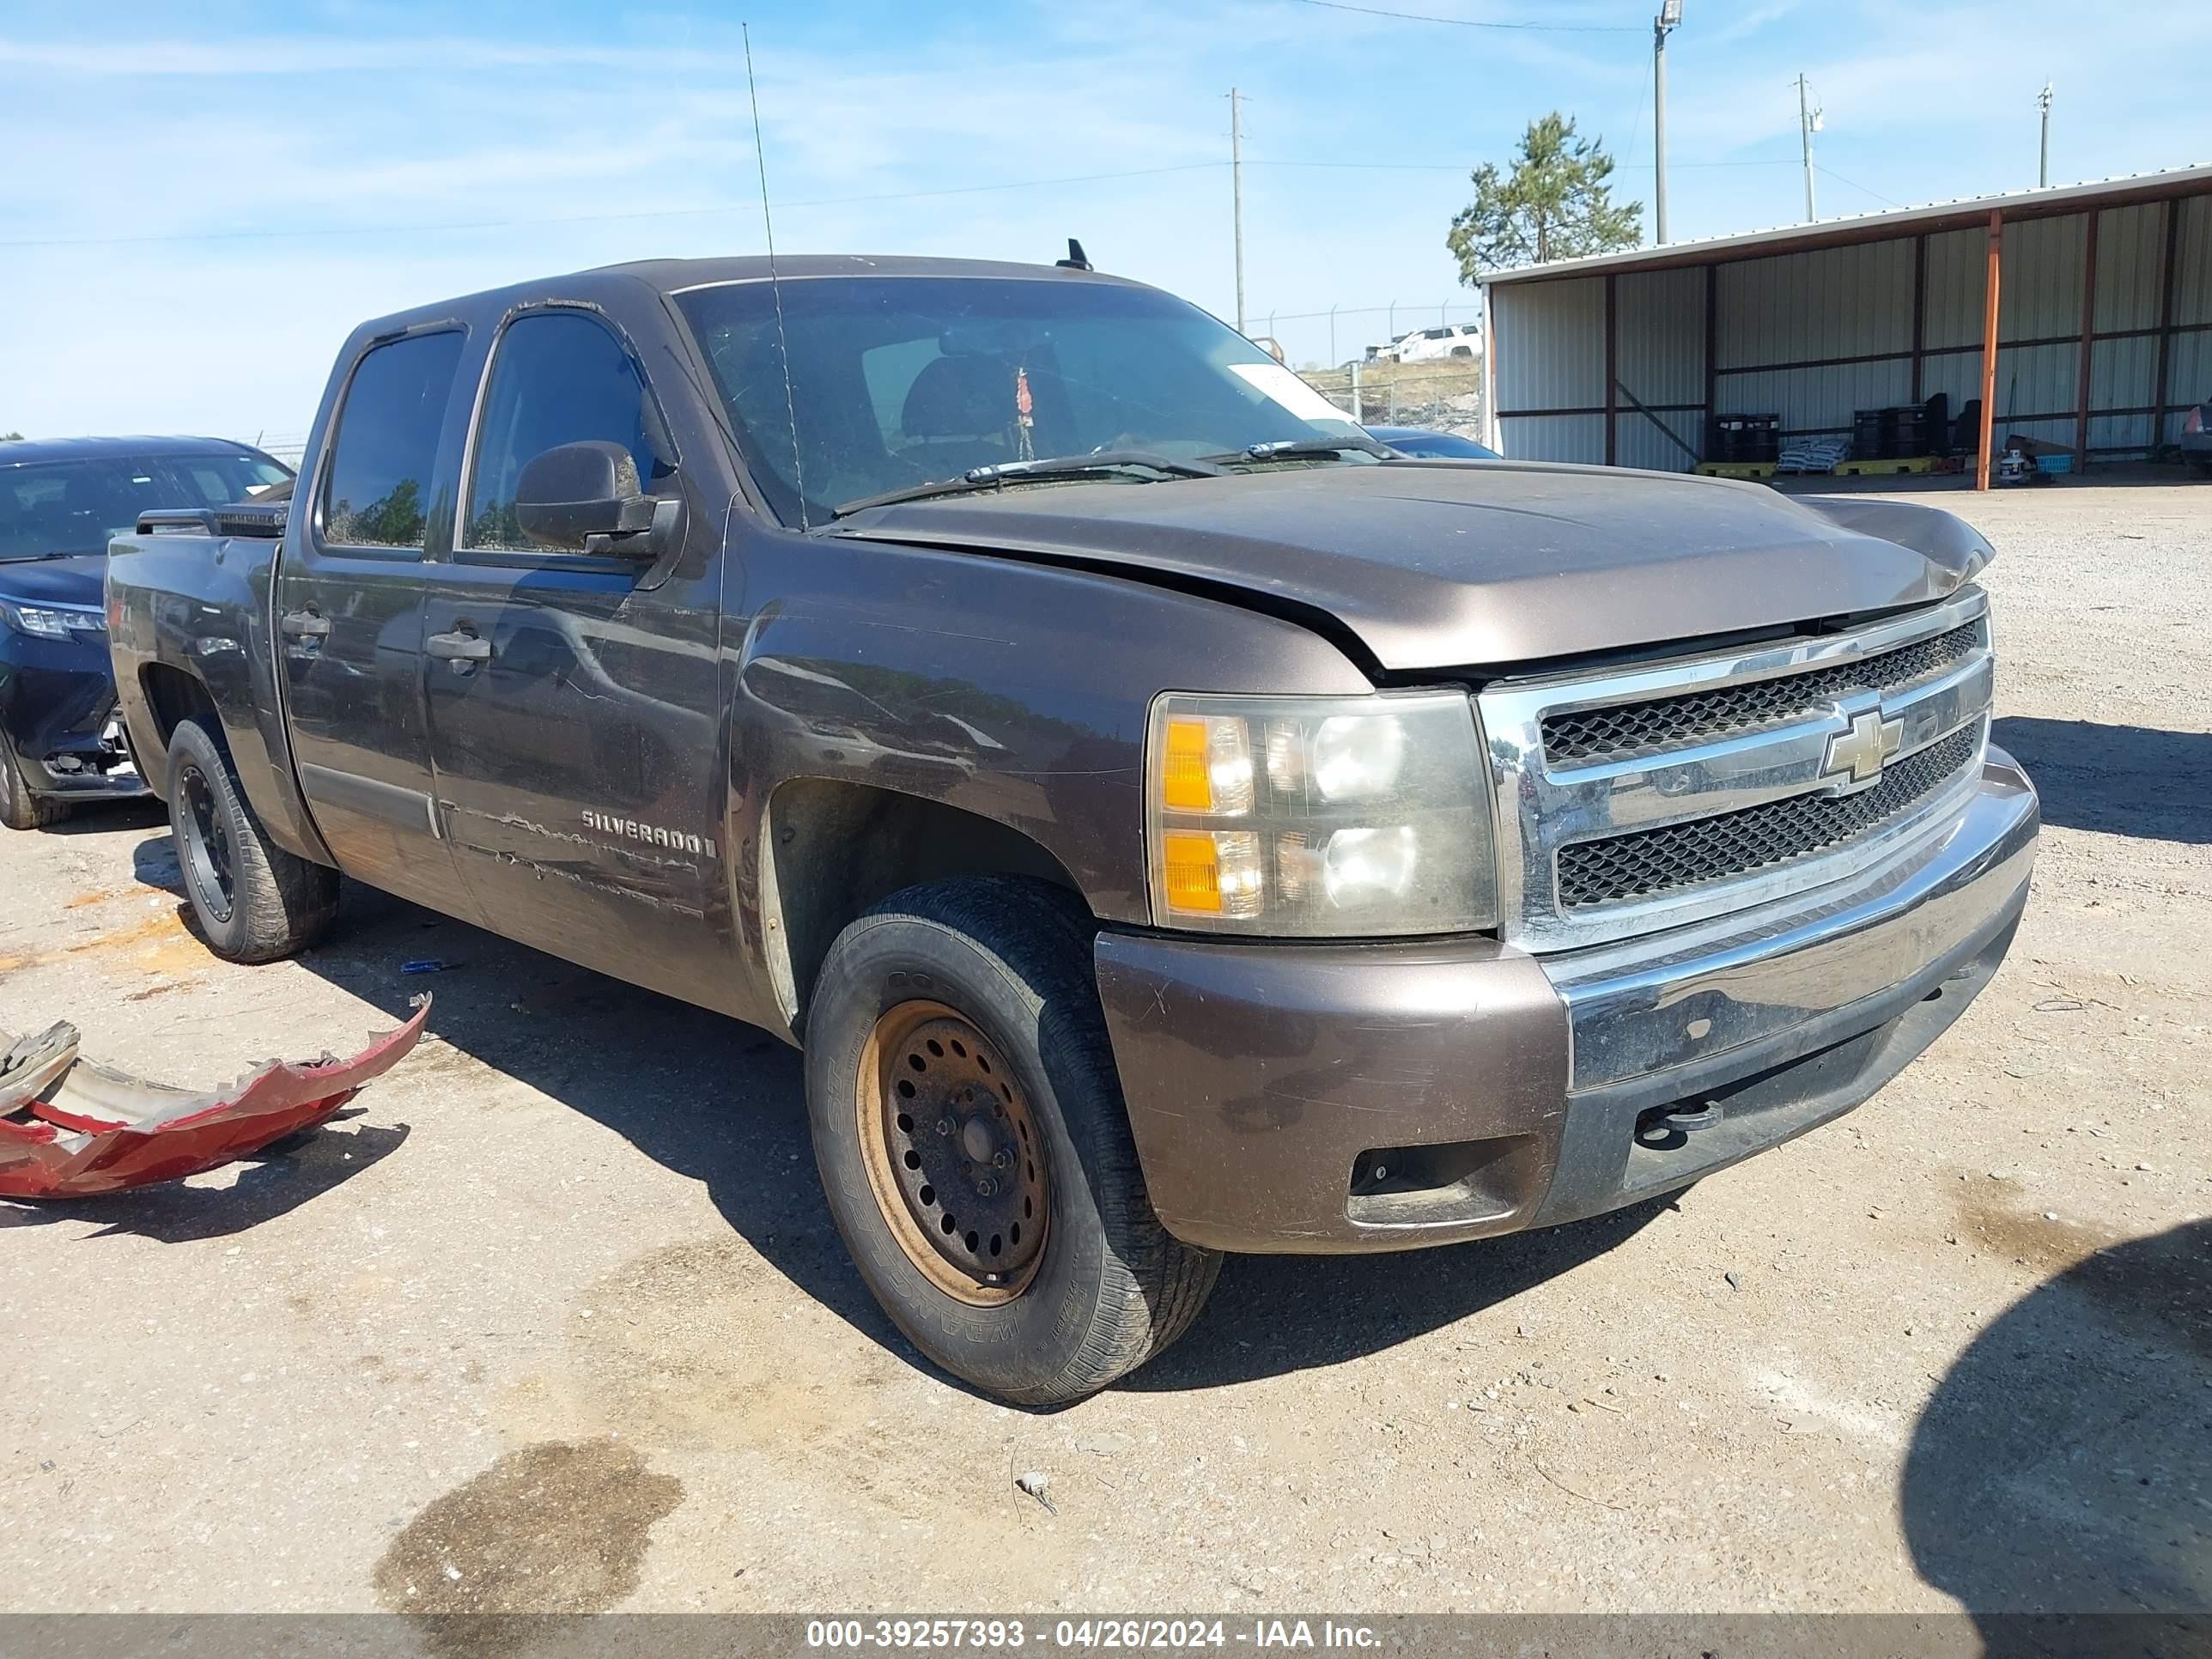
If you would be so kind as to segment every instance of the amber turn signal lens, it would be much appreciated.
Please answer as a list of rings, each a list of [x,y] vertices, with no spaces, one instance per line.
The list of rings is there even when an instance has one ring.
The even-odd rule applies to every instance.
[[[1211,811],[1214,805],[1209,764],[1209,735],[1206,720],[1200,717],[1171,717],[1166,724],[1162,783],[1164,805],[1171,811]]]
[[[1205,832],[1169,831],[1164,837],[1165,896],[1170,908],[1179,912],[1219,915],[1223,908],[1218,856],[1213,836]]]

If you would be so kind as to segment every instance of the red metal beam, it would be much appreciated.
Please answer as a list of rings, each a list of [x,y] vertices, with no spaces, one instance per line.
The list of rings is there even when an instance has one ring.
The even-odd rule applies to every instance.
[[[1989,490],[1999,321],[2003,216],[2001,210],[1993,210],[1989,215],[1981,384],[1980,432],[1974,488],[1978,491]]]

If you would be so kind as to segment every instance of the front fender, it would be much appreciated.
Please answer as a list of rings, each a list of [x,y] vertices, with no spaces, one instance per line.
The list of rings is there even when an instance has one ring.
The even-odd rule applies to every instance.
[[[1954,589],[1971,580],[1996,557],[1994,548],[1978,532],[1951,512],[1919,502],[1876,495],[1796,496],[1798,502],[1848,531],[1882,539],[1917,552],[1952,574]]]
[[[1333,645],[1297,625],[1234,605],[1123,578],[986,555],[835,538],[777,537],[747,552],[748,586],[764,599],[750,616],[733,658],[730,844],[743,915],[767,799],[778,782],[798,776],[842,780],[933,799],[1012,828],[1040,846],[1072,877],[1096,916],[1140,925],[1149,920],[1143,830],[1142,749],[1149,706],[1160,691],[1363,693],[1373,684]]]

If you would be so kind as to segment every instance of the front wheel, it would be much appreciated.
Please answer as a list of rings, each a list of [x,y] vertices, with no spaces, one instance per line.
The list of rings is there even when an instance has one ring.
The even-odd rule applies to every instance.
[[[216,955],[230,961],[253,964],[277,960],[313,943],[326,931],[337,911],[338,872],[292,854],[272,842],[239,788],[220,738],[199,720],[185,720],[177,727],[170,740],[169,810],[176,850],[189,902],[206,942]]]
[[[895,895],[842,933],[822,969],[805,1028],[808,1103],[817,1159],[834,1218],[868,1287],[900,1329],[933,1362],[985,1391],[1016,1404],[1046,1407],[1082,1398],[1137,1368],[1180,1335],[1199,1312],[1218,1273],[1219,1255],[1182,1243],[1162,1229],[1146,1195],[1091,974],[1091,922],[1059,890],[1030,880],[992,877],[933,884]]]
[[[0,740],[0,824],[11,830],[28,830],[58,823],[68,815],[69,802],[33,793],[21,774],[18,761],[4,740]]]

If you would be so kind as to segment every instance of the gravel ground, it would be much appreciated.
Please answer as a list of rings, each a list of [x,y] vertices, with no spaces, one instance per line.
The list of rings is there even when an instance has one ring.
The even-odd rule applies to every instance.
[[[1998,981],[1930,1054],[1853,1116],[1662,1204],[1547,1234],[1392,1259],[1232,1259],[1200,1326],[1158,1364],[1078,1408],[1029,1415],[984,1402],[923,1370],[864,1295],[825,1219],[805,1144],[799,1065],[773,1040],[352,887],[334,942],[301,962],[249,970],[215,962],[179,925],[171,841],[158,813],[125,809],[0,843],[0,1025],[76,1019],[94,1056],[183,1084],[215,1085],[261,1055],[349,1049],[434,988],[435,1037],[292,1155],[105,1203],[0,1206],[0,1548],[3,1609],[764,1609],[1888,1610],[2212,1607],[2212,1157],[2207,1157],[2212,842],[2212,487],[2114,483],[1946,499],[1995,540],[2002,741],[2045,792],[2046,833],[2028,920]],[[402,960],[436,955],[459,965],[432,981],[398,976]],[[1051,1512],[1014,1485],[1045,1472]]]

